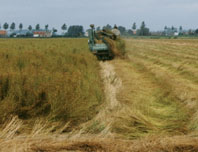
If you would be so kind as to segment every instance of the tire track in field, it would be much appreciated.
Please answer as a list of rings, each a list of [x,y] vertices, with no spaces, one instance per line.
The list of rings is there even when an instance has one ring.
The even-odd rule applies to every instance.
[[[150,73],[150,69],[147,69],[134,60],[122,61],[121,60],[115,62],[116,71],[122,79],[124,88],[119,95],[119,100],[129,107],[126,112],[121,114],[117,121],[114,125],[115,131],[129,138],[135,138],[143,136],[153,135],[160,134],[170,135],[185,134],[188,132],[187,126],[188,118],[188,112],[177,99],[172,96],[172,87],[165,83],[169,80],[163,77],[163,74],[158,73],[157,77],[154,74]]]
[[[98,114],[91,120],[81,125],[81,130],[73,133],[72,138],[74,139],[79,138],[84,134],[86,134],[91,137],[95,136],[100,137],[114,137],[114,135],[112,132],[112,123],[113,125],[115,119],[119,116],[120,111],[124,109],[124,108],[117,98],[117,95],[120,90],[122,86],[122,80],[118,76],[114,70],[114,66],[111,61],[107,61],[105,62],[101,62],[99,63],[101,68],[101,75],[104,85],[105,99],[105,103],[101,106]]]

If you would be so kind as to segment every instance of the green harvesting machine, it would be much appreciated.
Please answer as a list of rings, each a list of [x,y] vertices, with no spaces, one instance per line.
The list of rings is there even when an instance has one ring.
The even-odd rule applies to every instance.
[[[89,41],[88,42],[89,48],[91,52],[95,55],[96,55],[99,60],[106,60],[113,59],[114,57],[114,55],[111,49],[111,47],[106,38],[111,38],[109,39],[115,40],[116,38],[116,36],[115,35],[104,30],[96,32],[93,24],[90,25],[91,29],[88,30]]]

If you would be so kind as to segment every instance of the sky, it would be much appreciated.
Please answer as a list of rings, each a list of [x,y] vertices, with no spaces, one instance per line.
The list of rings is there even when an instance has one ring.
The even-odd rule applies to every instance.
[[[124,26],[128,28],[128,29],[132,27],[133,22],[136,22],[137,26],[139,27],[142,21],[145,21],[147,27],[154,31],[163,30],[165,25],[169,27],[174,26],[176,27],[183,26],[184,29],[194,29],[198,28],[198,0],[0,0],[0,24],[3,25],[6,21],[10,24],[14,21],[17,25],[22,22],[25,28],[32,24],[33,28],[38,22],[43,28],[45,24],[49,24],[49,28],[55,27],[59,30],[61,26],[65,23],[69,26],[72,25],[82,25],[86,28],[88,28],[90,24],[94,24],[97,26],[102,26],[108,24],[114,25],[115,24]]]

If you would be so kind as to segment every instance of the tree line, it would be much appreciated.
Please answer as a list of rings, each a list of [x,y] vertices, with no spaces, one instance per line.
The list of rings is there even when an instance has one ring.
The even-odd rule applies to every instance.
[[[62,31],[63,31],[62,36],[71,37],[80,37],[84,35],[84,29],[82,25],[75,25],[69,26],[69,28],[66,27],[68,26],[64,23],[61,27]],[[41,30],[52,31],[53,35],[56,36],[56,33],[59,31],[55,28],[51,28],[53,29],[49,30],[49,25],[47,24],[43,27],[45,28],[41,28],[40,24],[36,24],[34,28],[34,30]],[[0,27],[0,29],[8,30],[9,29],[12,31],[16,30],[17,28],[16,24],[14,22],[9,25],[6,21],[6,24],[5,22],[1,28],[1,24]],[[23,30],[23,25],[21,22],[18,26],[19,31],[20,30]],[[30,24],[27,28],[27,30],[31,31],[33,30],[33,26],[31,25]]]
[[[136,35],[145,36],[150,34],[149,32],[149,28],[147,28],[145,22],[143,21],[139,29],[135,29],[137,28],[136,23],[133,23],[132,28],[128,30],[123,26],[118,26],[118,28],[120,31],[122,35]],[[84,29],[82,25],[77,25],[69,26],[69,29],[65,23],[61,26],[62,32],[63,30],[62,35],[66,36],[77,37],[84,35]],[[9,25],[7,22],[3,24],[3,29],[6,30],[10,29],[11,30],[15,30],[17,28],[15,23],[14,22]],[[108,23],[105,27],[104,25],[102,29],[105,29],[110,30],[114,28],[110,25]],[[37,30],[41,30],[40,24],[36,24],[34,29]],[[32,31],[34,26],[30,25],[26,28],[30,31]],[[21,30],[23,29],[23,25],[21,22],[18,26],[18,29]],[[44,30],[49,30],[49,26],[48,24],[44,26]],[[52,32],[55,33],[58,31],[57,29],[53,28],[52,27]],[[96,30],[101,30],[100,26],[99,28],[98,26]],[[1,25],[0,28],[1,30]]]
[[[151,35],[149,28],[147,27],[146,26],[145,22],[143,21],[138,29],[137,26],[136,22],[133,23],[131,29],[127,29],[123,26],[118,26],[118,29],[121,33],[121,35],[126,36],[134,35],[143,36],[147,36]],[[103,29],[110,30],[114,28],[110,25],[108,24],[105,26],[103,26]],[[99,27],[96,28],[97,31],[102,29]]]
[[[122,26],[118,26],[118,30],[120,31],[122,36],[130,36],[134,35],[141,36],[148,36],[152,35],[165,36],[184,35],[198,35],[198,29],[194,30],[191,30],[191,29],[187,31],[183,30],[183,28],[181,25],[177,30],[177,28],[173,26],[171,27],[165,26],[163,31],[155,32],[150,32],[150,30],[146,25],[144,21],[142,21],[138,29],[136,22],[133,23],[130,29],[125,28],[127,27]],[[73,25],[68,27],[65,23],[60,27],[62,31],[61,36],[62,36],[65,37],[80,37],[84,36],[85,32],[84,31],[84,27],[81,25]],[[55,34],[59,31],[55,28],[51,28],[53,29],[49,30],[49,26],[47,23],[42,29],[39,23],[34,26],[30,25],[26,29],[30,31],[35,30],[41,30],[52,31],[54,37],[55,36],[60,36],[60,35]],[[2,25],[2,28],[0,24],[0,29],[3,28],[4,30],[8,30],[9,28],[12,32],[13,31],[16,29],[17,29],[17,25],[13,22],[9,25],[7,22]],[[111,30],[114,28],[109,24],[106,25],[100,28],[100,26],[96,27],[96,30],[99,31],[103,29],[110,30]],[[24,27],[22,23],[21,22],[18,26],[19,31],[20,30],[23,30]]]
[[[10,28],[10,30],[15,30],[16,28],[16,24],[14,22],[10,24],[10,27],[9,25],[7,22],[3,24],[3,29],[8,30]],[[18,27],[19,30],[22,30],[23,29],[23,25],[21,22]],[[35,28],[36,30],[40,30],[40,24],[36,24]],[[30,24],[27,29],[31,31],[33,28]],[[48,25],[45,25],[45,29],[47,30],[48,29]],[[2,28],[0,24],[0,30]]]

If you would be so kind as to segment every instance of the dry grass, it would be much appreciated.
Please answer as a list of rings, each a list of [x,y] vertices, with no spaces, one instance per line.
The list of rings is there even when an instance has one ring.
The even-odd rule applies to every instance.
[[[197,52],[194,45],[195,40],[186,40],[185,47],[183,47],[183,40],[129,40],[128,38],[126,47],[128,54],[128,60],[117,60],[113,62],[116,68],[116,72],[123,82],[123,89],[118,95],[120,102],[128,107],[117,119],[114,124],[114,132],[130,139],[152,135],[172,136],[174,135],[197,134],[197,125],[198,88],[197,81],[198,77],[197,70]],[[190,56],[194,58],[189,58]]]
[[[44,117],[39,117],[32,127],[30,134],[19,135],[18,129],[27,121],[22,121],[16,117],[8,120],[6,124],[0,128],[2,132],[0,139],[0,151],[38,152],[39,151],[50,152],[63,151],[90,152],[96,151],[101,152],[181,152],[198,152],[198,99],[198,76],[197,71],[198,65],[197,40],[140,40],[126,39],[126,46],[128,58],[123,60],[119,59],[100,63],[102,76],[102,81],[97,77],[98,81],[104,82],[105,102],[99,106],[100,110],[95,112],[90,118],[86,120],[73,131],[65,134],[61,134],[69,129],[69,121],[63,125],[53,125],[51,127],[45,127],[48,123]],[[91,89],[95,88],[92,83],[99,74],[100,69],[94,58],[91,62],[97,69],[88,68],[90,61],[86,61],[87,67],[81,66],[84,71],[88,70],[91,75],[92,79],[86,76],[82,78],[88,83],[92,85]],[[76,54],[74,50],[71,62],[67,63],[73,67],[80,66],[78,62],[74,64],[73,59],[78,55],[82,56],[81,51]],[[6,79],[3,80],[5,89],[9,84]],[[7,91],[2,91],[3,99]],[[90,92],[89,88],[87,94],[90,98]],[[83,42],[75,41],[79,45]],[[78,95],[78,99],[85,99]],[[63,126],[58,128],[54,128],[53,126]],[[102,91],[99,83],[98,88]],[[74,41],[70,39],[70,44]],[[88,56],[91,60],[93,56]],[[86,88],[81,88],[84,92]],[[88,109],[96,110],[92,107]],[[49,60],[48,63],[55,61]],[[96,71],[97,75],[92,74]],[[59,55],[56,52],[55,57]],[[5,49],[10,47],[6,46]]]
[[[81,136],[86,133],[87,134],[94,134],[94,136],[96,136],[95,134],[97,134],[98,137],[109,137],[113,136],[111,131],[112,127],[112,124],[114,121],[115,116],[119,114],[119,112],[122,108],[122,107],[116,96],[120,89],[122,85],[122,81],[116,74],[113,65],[110,64],[110,62],[100,62],[101,69],[101,76],[103,80],[104,86],[105,97],[106,101],[102,106],[98,114],[90,121],[84,124],[83,125],[80,136]]]
[[[123,140],[100,138],[90,138],[88,139],[84,138],[73,140],[75,141],[65,139],[64,137],[60,138],[49,136],[38,136],[34,138],[22,137],[11,140],[1,141],[0,151],[5,152],[3,151],[15,152],[13,151],[22,152],[78,152],[197,152],[198,148],[197,141],[198,143],[198,138],[194,138],[187,136],[177,136],[169,138],[169,137],[151,137],[140,140],[135,140],[131,141],[127,140]]]
[[[69,39],[13,39],[5,40],[1,39],[0,58],[0,124],[3,124],[10,117],[14,115],[19,117],[19,119],[24,120],[24,126],[21,131],[27,130],[30,131],[35,122],[34,121],[42,118],[45,123],[49,123],[49,127],[57,121],[61,126],[70,121],[70,126],[76,126],[80,123],[85,122],[93,117],[98,112],[97,107],[103,103],[103,88],[100,76],[100,67],[95,57],[89,52],[86,39],[75,39],[77,40]],[[67,130],[71,130],[69,126]]]

